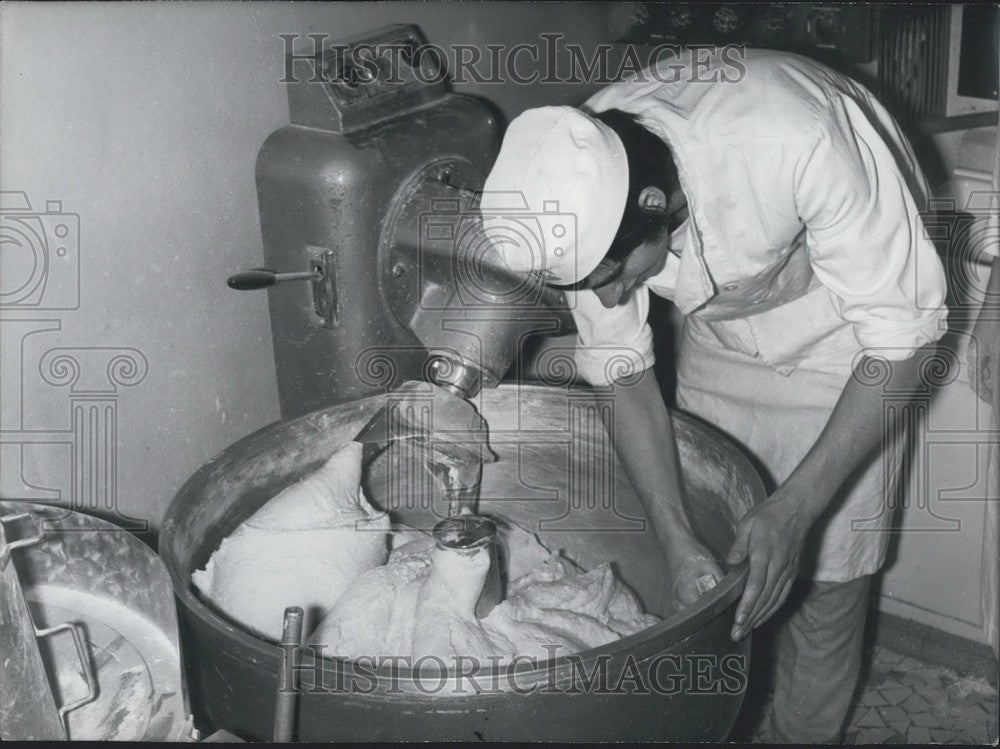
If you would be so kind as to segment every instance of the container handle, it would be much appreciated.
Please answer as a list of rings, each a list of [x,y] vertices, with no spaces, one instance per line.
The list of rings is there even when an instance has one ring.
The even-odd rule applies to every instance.
[[[25,512],[3,516],[0,516],[0,523],[5,523],[26,519],[30,520],[34,526],[33,535],[13,541],[6,542],[0,550],[0,570],[4,569],[10,557],[10,553],[15,549],[29,546],[34,544],[43,539],[45,533],[39,520],[29,512]]]
[[[93,701],[98,695],[98,688],[83,630],[82,623],[75,622],[66,622],[47,628],[35,630],[36,638],[46,637],[67,630],[71,632],[79,661],[84,675],[88,690],[87,694],[80,699],[60,707],[58,711],[68,735],[69,731],[66,714]]]

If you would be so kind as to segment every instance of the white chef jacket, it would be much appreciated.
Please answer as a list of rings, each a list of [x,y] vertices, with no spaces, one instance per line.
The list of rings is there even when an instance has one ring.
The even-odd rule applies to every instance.
[[[864,87],[816,62],[794,54],[748,49],[742,63],[746,74],[737,82],[705,82],[716,73],[732,81],[735,70],[716,61],[696,68],[690,52],[660,63],[657,79],[649,70],[603,89],[583,105],[593,113],[615,108],[637,115],[641,123],[671,145],[691,217],[673,237],[680,256],[669,256],[666,267],[615,309],[605,309],[591,290],[568,294],[578,331],[575,359],[580,375],[593,384],[604,384],[653,364],[651,332],[647,323],[648,290],[673,300],[679,310],[724,346],[756,357],[782,375],[804,366],[846,377],[859,350],[893,361],[908,358],[914,350],[944,334],[944,271],[919,217],[928,189],[911,150],[892,118]]]
[[[677,404],[717,426],[755,456],[775,486],[786,480],[818,437],[862,354],[900,361],[945,333],[945,280],[942,265],[919,217],[928,190],[912,151],[891,117],[863,87],[815,62],[792,54],[750,49],[744,58],[745,76],[736,83],[704,82],[713,73],[701,67],[695,77],[690,54],[663,63],[669,82],[633,80],[610,85],[585,103],[592,113],[614,108],[630,112],[671,146],[691,216],[673,235],[673,250],[664,269],[614,309],[605,309],[592,290],[569,294],[578,333],[574,357],[581,376],[601,386],[653,365],[652,338],[647,318],[650,291],[673,300],[685,322],[678,341]],[[877,571],[885,561],[892,504],[890,493],[899,473],[901,441],[895,442],[843,486],[811,533],[799,574],[817,581],[842,582]]]

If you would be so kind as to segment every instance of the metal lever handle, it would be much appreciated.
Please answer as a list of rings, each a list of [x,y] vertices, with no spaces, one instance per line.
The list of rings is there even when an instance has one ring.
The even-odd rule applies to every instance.
[[[255,290],[269,287],[281,282],[305,280],[310,281],[318,281],[322,279],[323,275],[320,271],[280,272],[265,268],[257,268],[234,274],[227,279],[227,284],[230,288],[238,290]]]

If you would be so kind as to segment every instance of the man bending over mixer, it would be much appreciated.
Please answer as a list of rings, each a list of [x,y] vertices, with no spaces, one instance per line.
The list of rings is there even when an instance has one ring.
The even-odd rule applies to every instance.
[[[675,442],[666,408],[653,374],[648,290],[670,299],[683,317],[677,361],[677,403],[732,436],[766,468],[774,490],[739,523],[726,565],[748,561],[749,573],[731,633],[737,640],[769,618],[795,590],[778,637],[774,711],[767,735],[776,742],[838,741],[859,672],[870,579],[884,562],[890,510],[885,501],[901,459],[883,427],[882,386],[889,371],[894,390],[915,388],[918,380],[916,349],[934,343],[944,332],[944,272],[918,216],[927,188],[909,146],[889,114],[862,86],[816,62],[790,54],[748,49],[741,81],[683,55],[597,93],[582,108],[546,107],[527,111],[511,123],[482,196],[483,225],[507,266],[518,272],[540,272],[567,291],[578,329],[574,360],[583,379],[613,389],[615,448],[664,545],[677,597],[689,604],[723,572],[695,538],[681,505]],[[538,221],[547,234],[541,244],[528,239],[510,201],[519,191],[530,212],[571,214],[576,222]]]

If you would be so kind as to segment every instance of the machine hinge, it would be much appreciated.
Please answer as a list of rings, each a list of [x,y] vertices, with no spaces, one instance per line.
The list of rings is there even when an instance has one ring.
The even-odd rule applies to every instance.
[[[306,251],[311,255],[310,266],[313,276],[311,283],[313,303],[313,310],[323,328],[333,328],[339,326],[339,302],[336,283],[336,270],[334,252],[323,248],[309,246]]]

